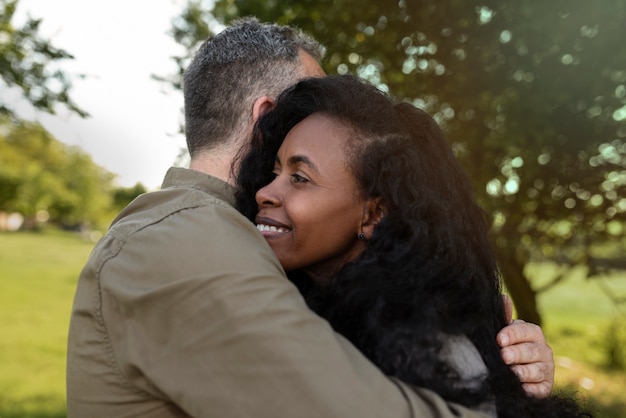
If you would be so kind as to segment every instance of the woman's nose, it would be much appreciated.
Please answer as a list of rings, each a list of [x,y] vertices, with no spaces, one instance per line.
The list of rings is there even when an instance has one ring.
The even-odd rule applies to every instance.
[[[280,200],[277,193],[274,180],[270,183],[262,188],[258,190],[255,196],[258,207],[276,206],[280,205]]]

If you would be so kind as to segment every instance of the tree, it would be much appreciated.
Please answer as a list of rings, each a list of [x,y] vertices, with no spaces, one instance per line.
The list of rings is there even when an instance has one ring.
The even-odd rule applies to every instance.
[[[147,190],[144,185],[140,183],[136,183],[134,186],[126,188],[127,187],[120,187],[116,188],[113,192],[113,197],[112,208],[116,214],[125,208],[133,200],[138,196],[147,192]]]
[[[97,224],[110,216],[109,211],[113,186],[114,175],[95,164],[89,156],[77,148],[66,146],[54,138],[39,124],[24,122],[8,123],[5,116],[0,134],[0,212],[20,212],[25,218],[27,226],[34,226],[38,217],[64,227],[78,227]]]
[[[12,23],[19,0],[0,0],[0,91],[15,88],[21,90],[23,97],[37,109],[55,114],[55,104],[63,104],[80,116],[85,118],[88,114],[83,110],[71,99],[69,94],[72,86],[71,78],[63,72],[54,68],[54,64],[59,61],[74,58],[68,52],[52,45],[50,41],[42,38],[38,33],[41,19],[28,18],[22,27],[16,28]],[[11,104],[4,102],[0,96],[0,115],[15,116],[15,111]]]
[[[579,0],[540,2],[529,0],[451,0],[444,2],[421,0],[332,1],[328,0],[282,1],[217,0],[213,7],[200,0],[189,0],[186,10],[173,22],[175,38],[191,53],[210,32],[211,25],[228,23],[239,16],[254,15],[263,20],[298,26],[328,47],[325,69],[328,73],[354,73],[429,111],[444,128],[452,146],[473,182],[478,201],[493,218],[492,234],[501,272],[521,318],[540,324],[541,318],[536,305],[536,293],[524,268],[532,260],[552,260],[566,267],[585,263],[591,257],[597,257],[600,246],[623,254],[626,205],[626,52],[622,45],[625,32],[626,0],[608,0],[602,3]],[[188,60],[190,55],[176,58],[182,71],[170,81],[175,85]]]

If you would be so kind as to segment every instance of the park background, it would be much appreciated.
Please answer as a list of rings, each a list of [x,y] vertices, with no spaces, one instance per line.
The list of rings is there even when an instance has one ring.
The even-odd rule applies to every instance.
[[[464,1],[460,0],[290,1],[171,1],[167,35],[179,48],[169,57],[172,66],[150,68],[146,81],[180,99],[181,72],[201,41],[239,16],[253,15],[262,20],[298,26],[328,47],[324,67],[328,73],[354,73],[431,113],[443,127],[456,154],[471,177],[478,201],[493,218],[492,237],[502,275],[520,318],[541,324],[555,353],[558,390],[576,393],[591,403],[601,417],[626,417],[626,328],[623,324],[626,314],[626,47],[626,0],[540,2],[535,0]],[[0,294],[0,322],[4,331],[0,347],[0,417],[65,417],[64,368],[68,320],[77,276],[90,251],[115,214],[136,195],[159,186],[140,182],[141,165],[152,158],[150,145],[141,145],[141,156],[126,164],[135,169],[137,183],[104,166],[99,151],[86,152],[88,139],[77,145],[54,128],[55,118],[94,120],[102,116],[73,95],[82,81],[93,76],[77,72],[66,63],[82,61],[44,32],[46,14],[20,18],[20,0],[0,0],[0,230]],[[114,106],[133,116],[139,126],[149,126],[144,117],[158,118],[147,104],[126,103],[120,97]],[[176,120],[166,129],[174,145],[170,163],[184,165],[187,157],[175,140],[181,136]],[[119,160],[132,143],[110,144],[93,132],[101,147]],[[117,62],[113,47],[108,56],[116,65],[134,67],[143,59],[139,50],[133,60]],[[150,19],[151,2],[143,2],[145,9],[133,17],[140,33],[143,19]],[[169,109],[179,116],[182,102]],[[104,31],[115,29],[115,21],[109,21]],[[122,6],[112,14],[125,15]]]

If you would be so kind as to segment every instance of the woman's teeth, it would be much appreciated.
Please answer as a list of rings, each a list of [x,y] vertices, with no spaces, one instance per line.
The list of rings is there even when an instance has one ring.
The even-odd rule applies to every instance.
[[[272,226],[260,224],[259,225],[258,223],[257,228],[260,232],[287,232],[287,230],[283,228],[279,227]]]

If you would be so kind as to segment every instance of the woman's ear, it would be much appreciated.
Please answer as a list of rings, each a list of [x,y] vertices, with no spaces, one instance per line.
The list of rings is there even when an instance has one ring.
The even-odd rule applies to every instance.
[[[384,217],[386,212],[382,204],[382,200],[379,198],[374,199],[368,199],[364,202],[363,207],[363,215],[361,225],[361,230],[360,232],[364,234],[367,240],[371,238],[375,227]]]

